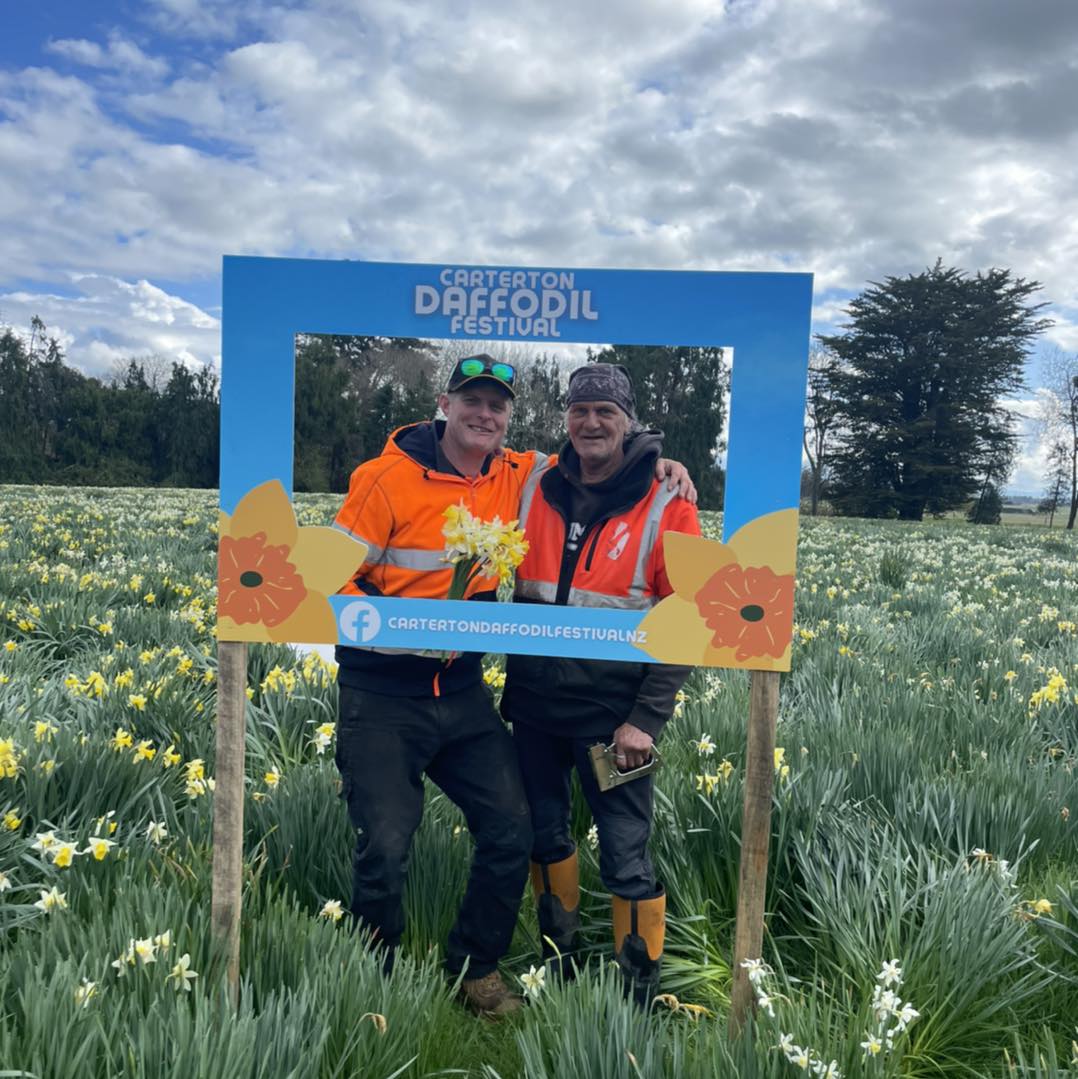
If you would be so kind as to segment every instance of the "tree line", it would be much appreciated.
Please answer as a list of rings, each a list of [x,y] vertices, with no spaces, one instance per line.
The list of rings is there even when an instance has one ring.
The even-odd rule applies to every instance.
[[[44,323],[34,318],[28,343],[9,329],[0,334],[0,483],[120,486],[170,486],[215,487],[218,481],[219,421],[217,378],[211,368],[192,370],[177,362],[165,370],[160,363],[131,360],[105,382],[83,374],[66,364],[59,342],[46,336]]]
[[[219,386],[214,370],[135,358],[104,380],[85,375],[65,364],[61,346],[35,317],[28,344],[9,328],[0,335],[0,482],[108,486],[216,487],[219,473]],[[355,463],[379,454],[393,429],[433,416],[437,397],[457,359],[478,347],[500,351],[498,342],[475,345],[373,337],[307,334],[297,337],[296,363],[294,487],[299,491],[345,491]],[[616,346],[589,355],[591,360],[626,364],[635,379],[641,423],[666,430],[665,453],[685,463],[696,479],[704,506],[721,508],[723,475],[718,463],[728,379],[720,349]],[[517,367],[517,395],[508,437],[511,445],[555,452],[564,440],[563,396],[570,369],[551,355],[515,348],[504,357]]]
[[[480,349],[516,367],[515,389],[517,393],[507,439],[513,447],[555,452],[564,441],[564,394],[572,368],[549,354],[509,348],[498,342],[438,344],[424,340],[303,334],[297,343],[295,457],[296,490],[345,491],[354,464],[378,454],[394,428],[432,416],[435,400],[457,359]],[[724,472],[719,464],[729,376],[720,348],[617,346],[587,353],[587,362],[611,362],[626,365],[635,384],[640,423],[664,431],[664,454],[685,463],[695,478],[704,508],[721,508]]]
[[[806,405],[804,494],[807,512],[918,520],[964,508],[975,523],[999,521],[1001,490],[1013,468],[1019,435],[1014,414],[1004,401],[1024,387],[1024,366],[1032,346],[1049,324],[1036,297],[1041,285],[998,268],[970,275],[939,262],[924,271],[873,283],[847,305],[845,326],[816,340],[811,348]],[[218,479],[219,410],[217,377],[211,369],[134,359],[102,381],[66,366],[61,348],[35,317],[28,343],[9,329],[0,336],[0,482],[215,487]],[[512,446],[554,452],[564,439],[563,404],[570,366],[547,353],[517,345],[309,334],[296,338],[295,489],[344,492],[354,465],[379,453],[394,428],[429,417],[454,362],[471,351],[489,351],[517,367],[517,397],[508,437]],[[664,453],[685,463],[697,481],[702,508],[721,508],[724,485],[723,456],[729,371],[720,348],[614,345],[586,353],[588,360],[625,364],[634,380],[641,423],[665,431]],[[1063,514],[1070,529],[1078,516],[1078,357],[1055,351],[1046,362],[1047,390],[1041,397],[1039,425],[1049,455],[1042,512]]]

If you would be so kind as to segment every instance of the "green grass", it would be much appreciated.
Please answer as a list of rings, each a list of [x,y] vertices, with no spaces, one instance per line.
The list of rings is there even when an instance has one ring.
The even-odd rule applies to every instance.
[[[0,895],[0,1072],[41,1076],[480,1076],[777,1076],[802,1074],[777,1047],[781,1034],[848,1076],[1078,1076],[1078,730],[1078,540],[1062,530],[824,520],[802,522],[793,671],[783,679],[778,736],[788,771],[776,776],[765,949],[776,1016],[760,1015],[756,1039],[726,1040],[749,676],[739,671],[696,671],[665,736],[651,851],[670,898],[665,991],[708,1010],[702,1017],[660,1006],[644,1017],[622,1002],[609,962],[609,912],[581,801],[573,811],[582,853],[584,968],[575,985],[549,985],[523,1016],[503,1024],[478,1023],[459,1008],[440,968],[440,950],[464,886],[471,846],[458,812],[433,788],[413,852],[404,958],[389,980],[346,925],[319,915],[327,900],[348,900],[351,837],[330,749],[318,754],[313,729],[336,716],[332,676],[283,645],[250,648],[242,1000],[232,1014],[208,929],[212,793],[191,790],[187,767],[197,758],[212,778],[216,659],[212,635],[216,510],[210,492],[86,492],[0,488],[0,741],[12,742],[16,775],[0,776],[0,812],[19,823],[0,827],[0,868],[11,887]],[[903,965],[902,997],[921,1013],[888,1054],[868,1060],[860,1045],[875,1022],[870,1004],[877,971],[892,958]],[[536,919],[527,901],[503,972],[512,980],[537,960]],[[33,841],[47,831],[85,851],[96,831],[116,843],[101,861],[82,853],[65,869]],[[151,964],[114,964],[132,943],[170,933]],[[301,497],[302,523],[324,523],[336,499]],[[185,993],[168,976],[184,953],[197,977]],[[1029,705],[1056,672],[1067,682],[1058,700]],[[46,913],[34,904],[54,886],[68,906]],[[706,732],[717,749],[702,757],[693,744]],[[85,1004],[75,997],[84,979],[96,984]],[[159,843],[146,834],[151,822],[168,830]],[[705,514],[705,530],[718,535],[718,517]]]

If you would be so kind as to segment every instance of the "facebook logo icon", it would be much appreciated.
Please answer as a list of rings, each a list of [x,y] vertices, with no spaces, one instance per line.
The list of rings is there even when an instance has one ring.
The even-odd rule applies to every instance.
[[[366,643],[378,634],[381,624],[381,618],[375,607],[366,601],[356,600],[343,607],[338,616],[340,630],[345,637],[354,642]]]

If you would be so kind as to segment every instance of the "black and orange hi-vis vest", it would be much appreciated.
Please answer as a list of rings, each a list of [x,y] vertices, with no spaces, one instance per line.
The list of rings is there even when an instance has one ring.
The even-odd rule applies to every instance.
[[[672,591],[665,568],[661,537],[665,530],[700,534],[695,508],[654,478],[646,495],[633,505],[595,523],[583,534],[574,560],[566,559],[566,511],[540,493],[532,500],[524,522],[530,546],[517,572],[515,594],[517,599],[563,605],[646,610]]]
[[[522,517],[530,547],[517,572],[516,601],[645,611],[672,591],[665,565],[662,537],[667,530],[699,535],[700,527],[695,507],[653,477],[660,439],[651,431],[637,435],[621,472],[589,490],[594,496],[584,528],[575,545],[565,542],[575,507],[573,487],[580,479],[571,446],[563,448],[560,467],[547,469]],[[685,667],[558,656],[510,655],[501,707],[503,716],[514,725],[519,722],[562,737],[608,739],[619,724],[628,721],[657,738],[673,710],[676,693],[689,673]]]

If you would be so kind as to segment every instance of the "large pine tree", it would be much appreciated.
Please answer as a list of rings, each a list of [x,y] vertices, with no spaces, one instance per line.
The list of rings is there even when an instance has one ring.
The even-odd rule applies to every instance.
[[[838,356],[842,367],[831,376],[839,406],[839,447],[833,459],[832,501],[840,513],[921,521],[925,513],[940,513],[964,504],[988,482],[1003,482],[1016,444],[1013,420],[1001,399],[1023,386],[1023,366],[1030,344],[1050,323],[1038,315],[1043,305],[1029,300],[1041,286],[998,268],[972,276],[939,263],[923,272],[876,282],[850,303],[845,331],[819,339]]]

